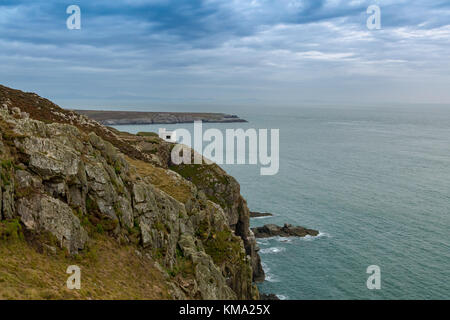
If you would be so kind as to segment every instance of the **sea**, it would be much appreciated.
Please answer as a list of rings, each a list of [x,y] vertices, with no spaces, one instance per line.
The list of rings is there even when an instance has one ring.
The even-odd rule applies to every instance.
[[[281,299],[450,299],[450,106],[437,105],[353,106],[335,106],[319,104],[294,107],[251,107],[227,108],[219,112],[238,114],[249,123],[215,124],[203,124],[203,128],[232,129],[279,129],[279,172],[272,176],[261,176],[260,165],[221,165],[225,170],[239,181],[242,193],[252,211],[269,212],[274,216],[251,219],[252,227],[273,223],[281,225],[287,223],[319,230],[319,237],[285,238],[278,237],[258,240],[266,280],[258,285],[261,292],[275,294]],[[171,125],[130,125],[114,126],[119,130],[135,133],[142,131],[158,132],[160,126],[170,130],[181,128],[192,130],[193,124]],[[379,266],[379,289],[369,289],[367,282],[372,273],[366,273],[369,266]],[[205,108],[190,110],[172,108],[166,111],[212,111]],[[149,108],[135,108],[136,111],[165,111]]]

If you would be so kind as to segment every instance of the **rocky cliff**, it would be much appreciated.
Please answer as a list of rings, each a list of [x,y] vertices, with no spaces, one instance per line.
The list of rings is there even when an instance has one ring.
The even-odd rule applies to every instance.
[[[43,298],[232,299],[258,299],[259,295],[254,282],[264,279],[255,238],[249,227],[249,211],[245,201],[240,194],[239,184],[216,165],[175,166],[170,161],[170,150],[174,146],[153,136],[136,136],[109,128],[74,112],[62,109],[51,102],[36,95],[0,86],[0,283],[0,298]],[[84,272],[83,288],[75,293],[65,288],[65,267],[76,263]]]

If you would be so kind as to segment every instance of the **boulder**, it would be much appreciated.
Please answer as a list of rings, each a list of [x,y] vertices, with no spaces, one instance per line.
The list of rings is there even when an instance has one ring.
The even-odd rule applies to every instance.
[[[66,203],[43,194],[35,194],[30,198],[20,198],[17,205],[17,212],[23,225],[29,230],[39,233],[45,231],[49,232],[57,238],[61,247],[67,248],[70,253],[75,254],[84,247],[88,239],[88,235],[81,225],[79,219],[74,215],[72,210]]]
[[[254,212],[250,212],[250,218],[255,218],[264,217],[273,216],[273,214],[269,213]]]
[[[61,144],[56,140],[32,136],[33,137],[27,137],[22,140],[16,140],[17,147],[30,157],[28,166],[41,177],[45,180],[49,180],[60,177],[75,176],[78,172],[78,167],[80,160],[80,155],[66,145]]]
[[[281,300],[274,294],[260,294],[260,300]]]
[[[316,236],[320,233],[315,230],[306,228],[299,226],[293,226],[290,224],[286,224],[282,227],[278,226],[274,224],[268,224],[261,227],[252,228],[253,233],[254,233],[256,238],[265,238],[278,236],[285,237],[299,237],[312,236]]]

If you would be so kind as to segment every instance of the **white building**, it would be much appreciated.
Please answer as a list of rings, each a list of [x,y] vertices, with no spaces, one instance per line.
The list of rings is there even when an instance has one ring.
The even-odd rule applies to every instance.
[[[159,128],[159,137],[164,140],[168,142],[176,142],[176,131],[168,131],[164,128]]]

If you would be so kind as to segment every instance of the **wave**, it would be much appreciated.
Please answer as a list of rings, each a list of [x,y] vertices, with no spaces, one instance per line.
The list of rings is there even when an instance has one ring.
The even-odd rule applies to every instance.
[[[302,238],[300,238],[300,239],[308,241],[315,240],[323,237],[328,238],[332,237],[327,233],[322,232],[318,232],[320,233],[316,236],[312,236],[308,235]]]
[[[274,274],[270,273],[270,269],[271,270],[267,265],[266,263],[262,262],[261,264],[263,268],[265,275],[265,281],[272,282],[280,282],[279,280]]]
[[[300,238],[294,237],[281,237],[279,236],[270,238],[258,239],[257,243],[260,245],[269,245],[272,240],[285,243],[290,243],[295,240],[312,241],[319,238],[328,237],[332,237],[328,233],[321,232],[315,237],[309,235],[305,237]],[[262,261],[261,264],[265,273],[265,281],[273,283],[280,282],[280,280],[272,273],[270,268],[266,263]],[[269,248],[264,248],[259,251],[262,254],[275,254],[286,251],[286,248],[282,247],[267,247]],[[281,294],[276,296],[281,300],[286,300],[289,298]]]
[[[271,240],[274,240],[280,242],[286,243],[293,242],[291,241],[295,238],[291,237],[287,237],[275,236],[274,237],[270,237],[257,239],[257,243],[261,245],[269,245]]]
[[[274,275],[270,273],[266,273],[265,276],[265,281],[274,283],[279,282],[281,281]]]
[[[286,249],[282,247],[272,247],[268,248],[262,249],[260,251],[261,254],[274,254],[286,251]]]
[[[294,241],[295,240],[303,240],[308,241],[315,240],[319,238],[332,238],[330,237],[332,236],[327,233],[321,232],[316,236],[307,235],[304,237],[285,237],[277,236],[260,239],[257,240],[257,243],[261,245],[268,245],[269,241],[273,240],[284,243],[290,243]]]
[[[276,236],[278,237],[274,237],[273,239],[279,242],[288,243],[292,242],[293,240],[293,238],[291,237],[286,237]]]

